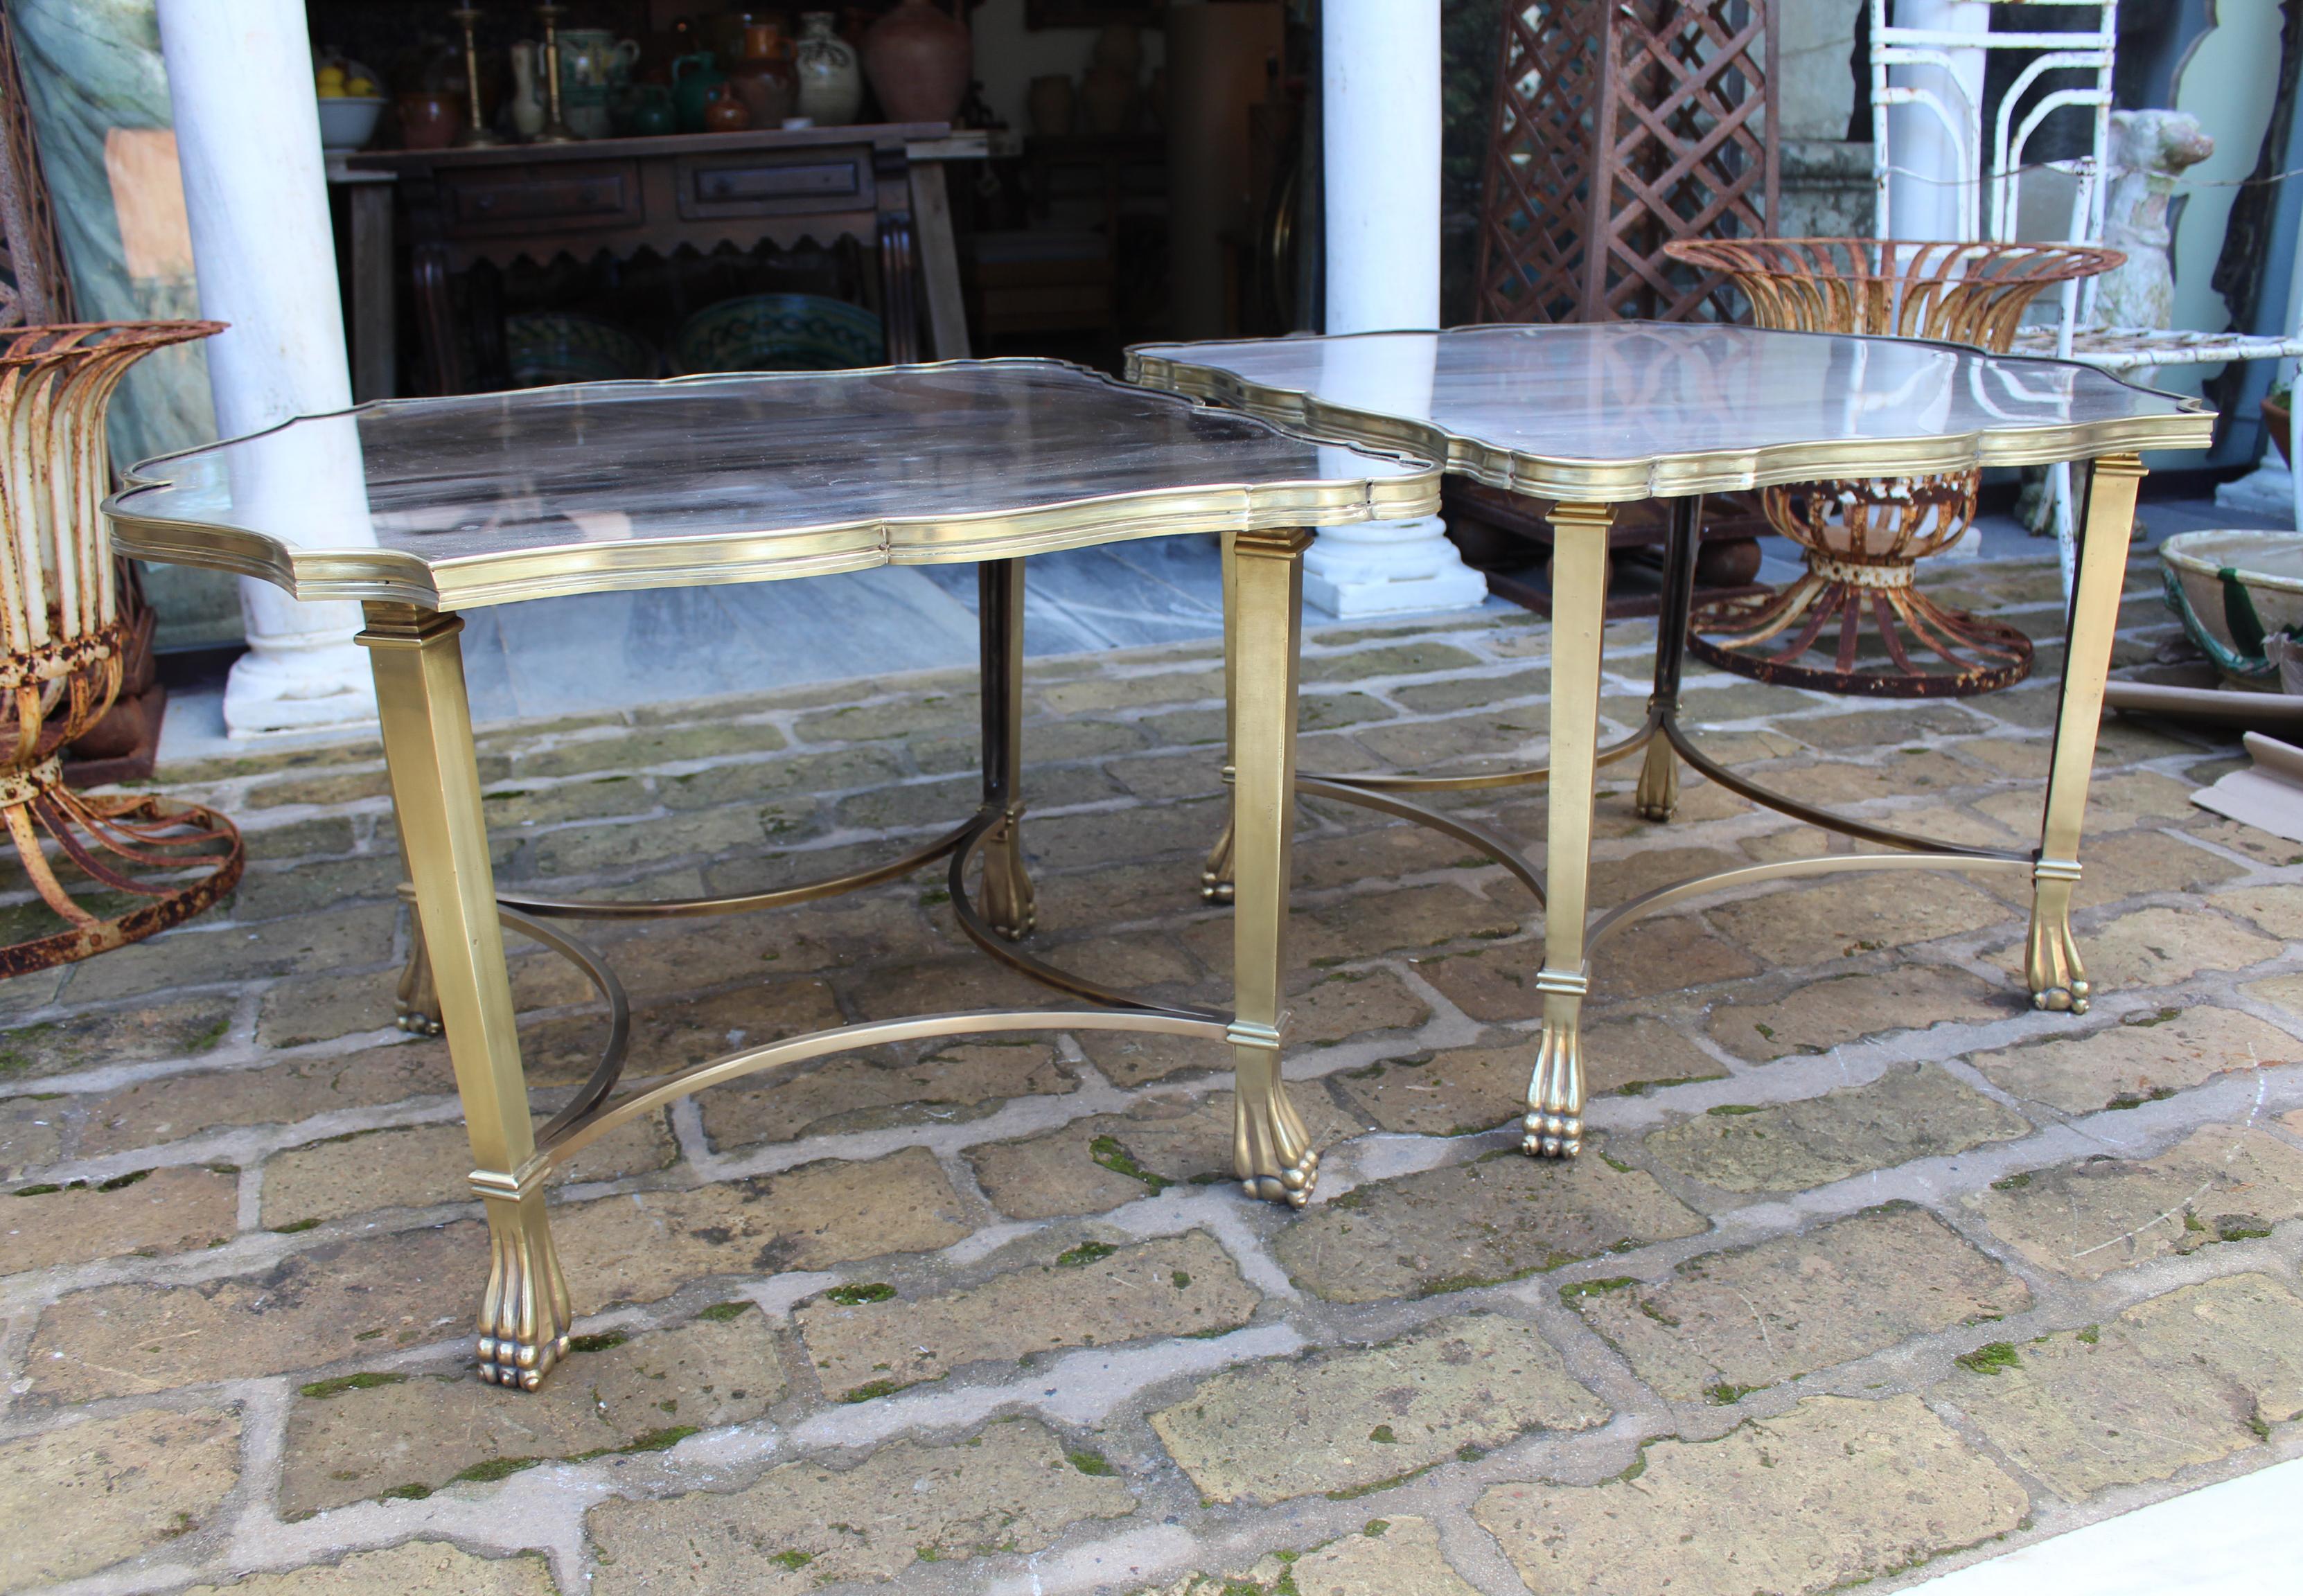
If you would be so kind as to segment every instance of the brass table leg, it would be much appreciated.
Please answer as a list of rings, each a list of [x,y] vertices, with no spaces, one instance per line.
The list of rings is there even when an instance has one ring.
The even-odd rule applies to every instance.
[[[1021,559],[983,562],[979,565],[983,790],[985,808],[999,810],[1001,819],[983,842],[982,903],[984,918],[1000,935],[1012,941],[1028,936],[1036,924],[1035,899],[1020,844],[1022,746],[1021,743],[1024,642],[1025,566]]]
[[[1700,525],[1701,496],[1691,496],[1672,501],[1658,617],[1653,686],[1649,709],[1650,725],[1658,727],[1677,716]],[[1658,735],[1648,743],[1634,796],[1637,812],[1649,820],[1662,822],[1671,819],[1679,798],[1678,762],[1668,736]]]
[[[2071,602],[2061,701],[2045,802],[2040,849],[2033,867],[2034,901],[2026,954],[2026,979],[2037,1008],[2083,1013],[2088,1006],[2089,987],[2070,924],[2071,900],[2080,872],[2077,855],[2140,480],[2146,473],[2138,456],[2125,453],[2096,460],[2091,469],[2075,588]]]
[[[437,1037],[442,1031],[439,1004],[433,978],[403,834],[399,839],[402,877],[397,895],[409,911],[409,953],[395,990],[395,1019],[399,1029],[413,1034]]]
[[[570,1306],[545,1214],[543,1186],[549,1167],[537,1152],[522,1069],[485,834],[460,643],[462,619],[397,603],[367,603],[366,629],[358,639],[370,650],[395,811],[475,1163],[471,1183],[485,1206],[494,1260],[479,1320],[477,1349],[483,1379],[532,1391],[567,1348]]]
[[[1231,903],[1234,895],[1233,864],[1234,820],[1231,788],[1236,779],[1237,672],[1236,629],[1227,624],[1224,645],[1225,696],[1227,724],[1225,762],[1221,774],[1227,791],[1224,827],[1206,859],[1201,873],[1201,895],[1205,902]],[[1228,617],[1236,612],[1238,596],[1236,534],[1227,531],[1220,534],[1221,600],[1223,613]]]
[[[1309,531],[1240,533],[1236,539],[1234,595],[1226,610],[1227,655],[1235,663],[1233,828],[1236,1014],[1227,1032],[1236,1064],[1235,1171],[1249,1196],[1303,1206],[1314,1185],[1319,1158],[1281,1081],[1286,934],[1295,796],[1295,753],[1302,554],[1312,540]]]
[[[1584,954],[1589,856],[1597,762],[1598,711],[1611,507],[1562,502],[1553,512],[1551,687],[1544,961],[1535,985],[1543,996],[1543,1029],[1529,1093],[1523,1149],[1532,1156],[1571,1157],[1580,1152],[1584,1091],[1580,1046],[1580,1006],[1588,987]]]

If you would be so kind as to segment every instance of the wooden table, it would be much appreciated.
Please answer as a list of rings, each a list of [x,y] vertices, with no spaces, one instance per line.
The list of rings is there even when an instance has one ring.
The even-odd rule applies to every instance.
[[[924,300],[935,358],[964,357],[968,353],[942,161],[982,157],[982,136],[954,132],[940,122],[680,135],[359,155],[343,163],[347,179],[371,172],[397,178],[398,212],[409,240],[425,391],[439,395],[471,391],[501,360],[502,321],[480,278],[472,279],[474,328],[484,371],[464,370],[450,279],[484,263],[502,270],[524,258],[542,265],[564,253],[580,259],[650,249],[665,256],[684,244],[705,253],[724,243],[744,250],[769,241],[784,248],[849,237],[876,249],[888,359],[899,363],[921,358],[920,313]],[[367,281],[355,239],[354,284]],[[355,293],[355,332],[367,323]]]

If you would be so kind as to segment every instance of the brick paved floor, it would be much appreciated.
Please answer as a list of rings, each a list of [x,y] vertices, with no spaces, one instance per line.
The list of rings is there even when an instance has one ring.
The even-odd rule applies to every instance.
[[[373,746],[172,770],[166,785],[239,816],[253,862],[228,911],[90,964],[0,985],[0,1588],[332,1592],[800,1592],[858,1581],[912,1592],[1810,1592],[1874,1577],[1885,1585],[2303,1450],[2303,850],[2192,809],[2186,793],[2232,750],[2114,721],[2096,777],[2081,924],[2100,999],[2082,1020],[2031,1012],[2015,985],[2024,904],[2007,878],[1855,877],[1786,886],[1649,922],[1610,950],[1590,1010],[1596,1131],[1573,1165],[1534,1164],[1511,1149],[1533,1041],[1530,907],[1502,873],[1435,835],[1311,803],[1299,841],[1294,1092],[1327,1152],[1318,1205],[1302,1214],[1244,1201],[1225,1179],[1228,1099],[1217,1049],[1160,1038],[1003,1037],[828,1060],[796,1079],[716,1090],[586,1152],[556,1197],[581,1348],[536,1399],[482,1388],[468,1373],[470,1316],[485,1261],[443,1049],[391,1029],[397,862]],[[972,802],[971,681],[915,676],[489,732],[481,752],[502,879],[637,895],[742,889],[846,866],[952,820]],[[1032,664],[1030,846],[1048,955],[1101,979],[1221,1000],[1229,928],[1194,895],[1195,863],[1217,824],[1218,653],[1203,644]],[[636,1001],[636,1076],[838,1020],[1048,998],[967,952],[934,877],[782,914],[608,937]],[[1711,746],[1787,788],[1944,836],[2020,844],[2031,835],[2054,699],[2046,682],[1966,704],[1853,703],[1705,676],[1689,693]],[[1303,706],[1306,768],[1472,763],[1540,745],[1546,629],[1523,617],[1314,633]],[[1633,817],[1625,772],[1604,784],[1597,894],[1603,904],[1692,869],[1810,850],[1814,835],[1696,783],[1669,827]],[[546,1107],[582,1077],[599,1026],[580,984],[549,954],[515,960],[532,1079]],[[2047,635],[2059,614],[2046,567],[1964,569],[1949,585]],[[1606,714],[1623,727],[1644,701],[1649,627],[1612,628]],[[2143,659],[2167,626],[2138,566],[2122,658]],[[1504,794],[1493,819],[1540,837],[1542,801]]]

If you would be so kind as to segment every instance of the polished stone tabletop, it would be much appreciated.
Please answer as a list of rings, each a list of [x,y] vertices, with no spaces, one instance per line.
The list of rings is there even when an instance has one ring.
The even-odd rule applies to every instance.
[[[572,592],[749,581],[905,564],[997,559],[1155,535],[1338,524],[1436,510],[1439,473],[1423,461],[1316,446],[1247,416],[1145,391],[1057,361],[1000,360],[821,374],[755,374],[578,385],[454,398],[384,401],[139,464],[107,505],[123,553],[260,575],[306,599],[386,599],[450,609]]]
[[[2138,449],[2206,447],[2215,418],[2199,401],[2158,393],[2071,363],[1994,356],[1949,344],[1698,323],[1615,323],[1464,327],[1439,332],[1397,332],[1140,346],[1129,352],[1129,378],[1146,386],[1231,404],[1317,439],[1421,452],[1486,483],[1546,498],[1609,501],[1740,489],[1829,476],[1950,472],[1983,465],[2040,464]]]

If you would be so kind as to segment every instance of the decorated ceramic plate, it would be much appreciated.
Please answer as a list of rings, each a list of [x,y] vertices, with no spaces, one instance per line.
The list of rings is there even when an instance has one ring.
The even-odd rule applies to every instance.
[[[679,374],[751,371],[817,371],[881,365],[885,359],[882,323],[875,314],[847,302],[814,295],[779,292],[724,300],[690,317],[676,333],[670,352],[673,371]]]
[[[2275,686],[2279,672],[2263,649],[2266,636],[2282,633],[2303,638],[2303,533],[2250,530],[2204,530],[2171,536],[2160,547],[2167,600],[2192,639],[2226,676],[2251,685]]]
[[[659,357],[654,348],[627,330],[596,318],[568,313],[519,313],[504,318],[507,354],[514,385],[524,388],[589,381],[645,378],[656,375]]]

